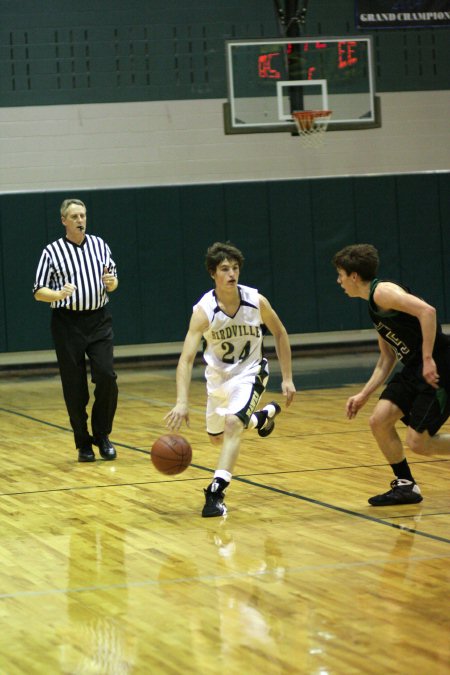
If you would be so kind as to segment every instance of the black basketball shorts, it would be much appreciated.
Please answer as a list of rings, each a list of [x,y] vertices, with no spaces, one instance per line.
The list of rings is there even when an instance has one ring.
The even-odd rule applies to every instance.
[[[402,371],[396,373],[387,385],[381,395],[379,399],[389,400],[399,407],[403,413],[402,422],[419,433],[426,431],[432,436],[436,434],[440,428],[450,416],[450,398],[445,389],[441,388],[436,390],[425,382],[420,369],[404,367]]]

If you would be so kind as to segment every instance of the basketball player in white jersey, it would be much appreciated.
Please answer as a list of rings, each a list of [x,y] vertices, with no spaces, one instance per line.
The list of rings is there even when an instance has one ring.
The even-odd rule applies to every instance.
[[[189,327],[177,368],[177,403],[165,417],[167,425],[171,430],[178,431],[183,421],[189,426],[188,398],[194,360],[202,337],[204,342],[204,359],[206,363],[207,398],[206,421],[207,432],[213,444],[222,446],[213,481],[205,491],[205,503],[202,513],[203,517],[225,516],[227,511],[224,501],[224,493],[230,482],[239,453],[242,433],[246,429],[256,428],[260,436],[268,436],[273,430],[275,417],[280,411],[279,405],[273,401],[257,412],[256,408],[268,382],[268,362],[262,355],[263,330],[265,326],[274,335],[276,351],[282,374],[282,391],[288,407],[296,394],[292,377],[291,352],[287,331],[267,299],[256,290],[237,283],[244,260],[242,253],[230,243],[217,242],[208,249],[206,256],[206,268],[215,283],[215,288],[204,295],[194,307]]]

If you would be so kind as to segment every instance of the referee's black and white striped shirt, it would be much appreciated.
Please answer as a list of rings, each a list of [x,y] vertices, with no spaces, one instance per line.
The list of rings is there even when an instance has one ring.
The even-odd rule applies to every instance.
[[[65,238],[61,238],[46,246],[42,253],[37,270],[35,283],[33,287],[33,294],[41,288],[46,287],[56,290],[61,290],[65,283],[72,283],[78,288],[71,296],[51,303],[53,309],[63,308],[75,311],[86,311],[99,309],[107,304],[109,300],[102,279],[105,266],[110,274],[117,276],[116,266],[111,256],[110,248],[100,237],[86,234],[82,244],[78,245]]]

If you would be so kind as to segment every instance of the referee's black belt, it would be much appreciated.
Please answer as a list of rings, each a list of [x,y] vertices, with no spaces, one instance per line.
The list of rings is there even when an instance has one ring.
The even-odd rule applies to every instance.
[[[106,305],[99,308],[91,310],[73,310],[66,308],[54,308],[52,311],[72,316],[80,316],[93,315],[100,312],[105,311]]]

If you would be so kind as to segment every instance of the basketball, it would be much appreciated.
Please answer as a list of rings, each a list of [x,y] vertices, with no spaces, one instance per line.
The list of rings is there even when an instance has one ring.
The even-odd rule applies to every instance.
[[[175,475],[182,472],[190,465],[192,458],[192,449],[190,444],[184,437],[174,434],[168,434],[162,436],[155,441],[151,449],[151,460],[154,466],[158,471],[167,475]]]

